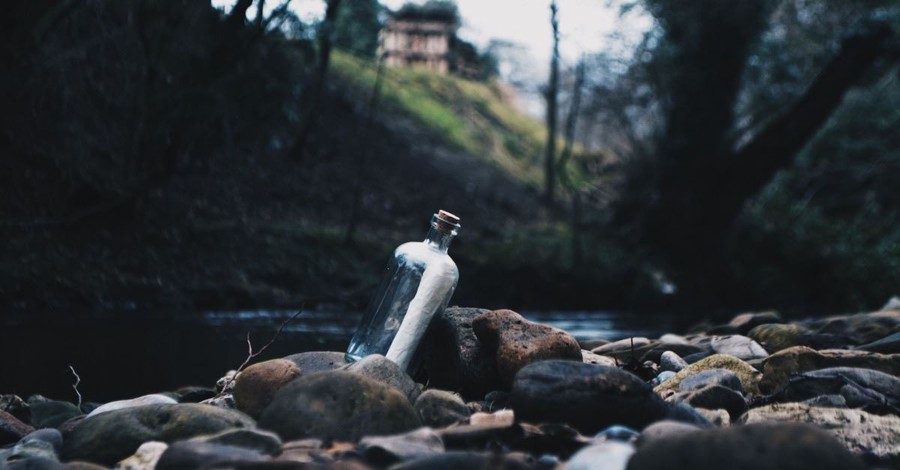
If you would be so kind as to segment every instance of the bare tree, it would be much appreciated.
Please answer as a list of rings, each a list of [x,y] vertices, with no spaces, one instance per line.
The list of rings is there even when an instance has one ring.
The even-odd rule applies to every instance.
[[[580,191],[578,186],[567,171],[567,166],[572,156],[576,130],[585,78],[585,61],[583,56],[576,67],[571,99],[564,127],[564,146],[558,162],[560,182],[571,198],[570,228],[571,232],[571,264],[574,268],[582,257],[580,238],[580,233],[582,213],[582,204]]]
[[[314,125],[323,92],[324,81],[330,64],[330,56],[333,42],[335,23],[341,0],[328,0],[324,19],[319,31],[319,49],[317,65],[312,78],[304,93],[305,101],[304,111],[301,119],[297,137],[291,150],[292,155],[299,159],[303,158],[308,139]]]
[[[545,94],[547,105],[546,116],[547,138],[544,163],[545,181],[545,191],[544,196],[547,203],[551,205],[554,201],[556,139],[558,94],[559,82],[559,41],[558,8],[556,0],[552,0],[550,7],[551,15],[550,19],[553,37],[553,48],[551,57],[549,82]]]

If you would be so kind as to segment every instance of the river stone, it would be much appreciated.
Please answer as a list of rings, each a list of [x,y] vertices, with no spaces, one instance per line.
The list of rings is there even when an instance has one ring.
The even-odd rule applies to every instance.
[[[760,382],[760,389],[766,393],[774,393],[786,386],[790,377],[796,374],[813,370],[835,367],[857,367],[875,370],[896,376],[900,376],[900,354],[881,354],[862,351],[844,350],[825,350],[819,351],[803,346],[797,346],[780,351],[772,355],[764,361],[762,368],[763,376]]]
[[[698,373],[683,379],[679,385],[679,391],[686,392],[706,387],[712,385],[721,385],[741,394],[743,393],[741,382],[737,375],[726,369],[716,368],[702,371]]]
[[[29,408],[31,412],[31,424],[37,428],[57,428],[64,422],[76,416],[84,414],[75,404],[66,401],[48,400],[37,400],[29,403]]]
[[[702,430],[703,428],[699,426],[687,423],[665,419],[667,420],[658,421],[646,427],[641,434],[636,443],[639,448],[651,442],[671,436],[675,436],[688,433]]]
[[[407,433],[389,436],[372,436],[363,438],[359,443],[359,447],[366,459],[366,460],[379,466],[386,466],[399,461],[404,461],[441,454],[445,451],[443,440],[435,431],[429,428],[421,428]]]
[[[51,444],[57,453],[61,450],[63,441],[62,433],[58,429],[52,428],[45,428],[43,429],[35,430],[22,438],[20,442],[41,441],[46,442]]]
[[[168,447],[167,443],[156,441],[149,441],[140,445],[134,454],[119,462],[115,467],[118,470],[154,470],[160,457]]]
[[[581,339],[578,340],[580,347],[584,350],[590,351],[606,344],[608,344],[611,342],[609,340],[601,339]]]
[[[539,362],[528,365],[517,374],[513,384],[509,405],[515,412],[517,421],[537,423],[545,422],[566,423],[586,434],[592,434],[613,424],[619,424],[639,429],[656,420],[663,419],[669,408],[657,395],[652,392],[652,388],[635,375],[617,368],[566,361],[553,360]]]
[[[177,395],[177,399],[179,403],[198,403],[204,400],[215,397],[217,393],[214,388],[201,386],[185,386],[177,389],[173,392]]]
[[[714,425],[706,416],[704,412],[709,410],[698,410],[687,404],[682,402],[678,402],[673,404],[672,404],[665,418],[667,420],[675,421],[695,425],[701,427],[710,427]]]
[[[636,351],[643,347],[647,347],[651,344],[651,340],[645,337],[629,337],[609,343],[593,349],[591,352],[602,355],[607,354],[626,352],[630,353],[633,349]]]
[[[842,367],[836,367],[805,372],[791,378],[787,386],[777,394],[779,399],[785,401],[800,401],[822,395],[839,393],[846,398],[849,406],[865,406],[870,400],[878,404],[882,404],[894,407],[900,407],[900,379],[891,375],[869,369]],[[857,393],[871,398],[863,403],[856,403],[853,399],[858,395],[848,395],[848,391]]]
[[[656,387],[655,390],[658,393],[677,390],[682,380],[703,371],[711,369],[725,369],[730,371],[737,375],[740,380],[745,393],[754,394],[759,394],[758,384],[762,374],[747,363],[733,356],[720,354],[716,354],[700,360],[690,365],[679,372],[672,378]]]
[[[171,444],[161,455],[156,464],[154,470],[175,470],[209,468],[229,468],[240,467],[265,460],[264,456],[255,451],[244,448],[198,441],[180,441]]]
[[[530,466],[516,459],[509,454],[506,455],[480,452],[458,451],[449,451],[440,454],[416,459],[392,466],[390,470],[448,470],[471,469],[489,469],[518,470],[529,470]]]
[[[768,351],[773,353],[788,348],[798,346],[805,346],[810,343],[808,335],[810,334],[808,329],[795,324],[764,324],[753,327],[746,335],[756,341]]]
[[[8,462],[1,468],[11,470],[72,470],[71,466],[63,464],[56,460],[43,457],[31,457],[26,459],[14,460]]]
[[[28,441],[22,440],[14,446],[10,455],[7,460],[9,461],[18,460],[22,460],[32,458],[41,458],[56,461],[60,461],[57,452],[52,443],[40,440],[34,440]]]
[[[471,415],[469,421],[472,426],[493,427],[507,427],[512,426],[515,422],[515,416],[513,410],[505,409],[491,413],[483,412],[478,412]]]
[[[273,456],[281,454],[282,442],[278,436],[274,433],[257,429],[239,428],[241,429],[230,429],[214,434],[195,437],[190,440],[195,441],[243,448],[252,450],[261,454]]]
[[[24,423],[8,412],[0,411],[0,446],[17,442],[25,436],[35,430],[34,427]]]
[[[695,408],[708,409],[722,409],[726,410],[731,418],[735,419],[748,409],[748,404],[741,394],[730,388],[720,385],[709,385],[701,388],[675,394],[675,395],[666,400],[685,402]]]
[[[497,368],[502,383],[510,386],[517,372],[529,364],[539,361],[553,359],[564,359],[581,362],[582,358],[581,349],[577,341],[571,335],[557,328],[529,321],[514,311],[508,310],[495,310],[478,316],[473,321],[472,326],[477,338],[490,351],[494,351]]]
[[[104,412],[131,407],[155,404],[174,404],[178,402],[169,396],[158,394],[150,394],[135,398],[110,402],[99,406],[89,413],[86,418],[88,418]]]
[[[248,366],[236,377],[233,393],[234,402],[238,409],[246,413],[255,419],[259,419],[262,412],[278,391],[290,382],[301,375],[301,369],[293,361],[285,359],[273,359]]]
[[[393,387],[399,390],[409,399],[410,403],[414,403],[421,392],[419,385],[402,369],[398,365],[392,361],[379,354],[372,354],[361,359],[342,368],[342,369],[359,374]]]
[[[850,336],[856,345],[870,343],[886,337],[900,331],[900,310],[888,310],[862,314],[830,317],[806,321],[804,325],[820,333]]]
[[[710,342],[711,349],[716,353],[731,355],[745,361],[767,357],[769,353],[758,343],[749,337],[738,335],[730,335],[728,336],[717,336],[712,338]]]
[[[31,415],[29,405],[19,396],[12,394],[2,394],[0,397],[0,411],[6,412],[14,416],[21,421],[25,423],[30,423],[31,419]]]
[[[677,354],[671,350],[667,350],[661,354],[659,366],[662,371],[678,372],[689,365],[688,363]]]
[[[592,364],[610,366],[616,366],[616,362],[613,358],[596,354],[590,351],[586,350],[582,350],[582,362],[588,364]]]
[[[65,438],[62,456],[65,460],[77,459],[111,465],[133,454],[142,443],[149,441],[172,442],[204,434],[209,434],[232,428],[251,428],[255,426],[252,419],[240,412],[199,404],[162,404],[134,407],[106,412],[81,421]]]
[[[841,408],[847,408],[847,400],[841,395],[834,394],[832,395],[822,395],[806,400],[801,403],[811,406]]]
[[[791,423],[796,422],[812,424],[827,431],[833,436],[847,449],[856,454],[863,456],[875,456],[883,463],[894,466],[900,465],[900,417],[892,415],[881,416],[854,409],[818,407],[800,403],[786,403],[753,408],[742,417],[742,421],[749,424],[766,422]]]
[[[436,314],[432,320],[423,342],[426,346],[425,359],[425,368],[429,378],[430,386],[441,389],[457,391],[467,400],[480,400],[486,393],[502,388],[493,352],[484,347],[473,331],[472,323],[475,318],[489,310],[473,308],[450,307]]]
[[[264,411],[260,420],[260,427],[274,431],[284,440],[290,440],[314,437],[357,442],[362,436],[401,433],[421,426],[421,422],[415,410],[404,394],[394,388],[361,375],[346,371],[324,371],[302,376],[281,389]]]
[[[628,470],[714,469],[721,470],[739,470],[756,469],[779,470],[865,470],[863,463],[840,445],[831,435],[812,426],[799,424],[784,424],[778,425],[754,424],[742,426],[669,435],[640,446],[627,465]]]
[[[857,347],[858,350],[887,354],[895,354],[900,353],[900,332],[896,332],[886,337],[880,339]]]
[[[283,358],[294,362],[304,374],[308,374],[316,372],[335,370],[344,366],[348,363],[343,352],[321,351],[313,351],[309,352],[304,352],[290,355]]]
[[[459,395],[446,391],[435,389],[429,389],[421,394],[415,402],[414,407],[424,425],[438,428],[447,426],[464,421],[471,415],[469,408]]]
[[[746,335],[750,330],[759,325],[764,324],[773,324],[782,323],[782,319],[779,313],[775,311],[766,311],[762,312],[742,313],[732,318],[728,325],[734,327],[740,335]]]
[[[629,443],[617,441],[608,441],[589,446],[582,449],[575,453],[565,465],[564,470],[625,470],[628,462],[635,451],[634,446]]]

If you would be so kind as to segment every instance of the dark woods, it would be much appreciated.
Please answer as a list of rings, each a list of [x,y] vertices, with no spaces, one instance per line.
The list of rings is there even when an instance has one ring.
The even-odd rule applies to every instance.
[[[331,48],[377,63],[377,36],[385,11],[376,1],[328,1],[325,22],[306,25],[283,2],[271,3],[271,14],[246,18],[261,1],[241,0],[226,14],[201,1],[111,0],[12,1],[1,24],[0,133],[0,227],[10,241],[3,249],[0,295],[8,305],[116,305],[123,300],[186,297],[201,306],[265,304],[296,300],[352,302],[365,295],[397,233],[419,233],[417,222],[446,201],[469,209],[472,244],[460,238],[460,270],[471,274],[459,293],[482,302],[499,279],[507,279],[510,300],[537,285],[560,306],[701,309],[774,307],[816,312],[876,308],[900,287],[900,132],[900,91],[897,68],[900,15],[892,1],[761,0],[741,2],[649,0],[623,3],[623,18],[646,11],[655,22],[630,58],[590,55],[557,78],[563,161],[537,158],[551,189],[558,181],[563,191],[547,193],[550,210],[535,188],[513,187],[509,178],[467,161],[407,159],[413,148],[441,146],[445,136],[421,129],[390,109],[372,113],[373,90],[353,90],[328,73]],[[368,214],[383,211],[370,225],[392,232],[386,243],[362,236],[345,246],[343,233],[379,234],[374,227],[356,229],[354,214]],[[505,188],[498,197],[467,191],[471,171],[490,174],[490,186]],[[491,66],[494,61],[466,43],[460,53]],[[567,5],[559,1],[559,20],[564,25]],[[492,73],[477,70],[470,78],[489,79]],[[504,239],[510,226],[525,235]]]

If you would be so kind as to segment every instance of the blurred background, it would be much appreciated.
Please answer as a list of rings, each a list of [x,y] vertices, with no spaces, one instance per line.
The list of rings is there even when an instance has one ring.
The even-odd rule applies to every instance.
[[[38,344],[77,356],[88,349],[107,356],[112,336],[126,349],[163,347],[123,320],[172,314],[200,322],[197,331],[217,331],[223,320],[209,312],[251,311],[277,327],[277,312],[301,308],[347,312],[349,329],[371,294],[392,248],[405,241],[423,239],[432,213],[443,208],[462,217],[462,232],[450,250],[462,276],[452,304],[537,311],[617,311],[630,317],[664,313],[693,319],[754,309],[775,309],[793,316],[877,309],[900,290],[900,10],[894,0],[749,0],[744,2],[651,0],[404,1],[350,0],[14,0],[0,20],[0,100],[0,302],[7,350],[19,354]],[[44,361],[16,369],[27,380],[61,365]],[[236,367],[244,353],[243,339],[228,337],[238,348],[229,356]],[[166,361],[183,360],[185,352],[172,349]],[[154,319],[161,337],[174,330]]]

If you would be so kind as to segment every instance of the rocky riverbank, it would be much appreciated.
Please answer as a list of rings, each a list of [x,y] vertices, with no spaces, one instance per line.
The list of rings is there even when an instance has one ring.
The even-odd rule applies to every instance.
[[[74,403],[33,396],[23,399],[13,394],[0,395],[0,468],[41,469],[180,469],[187,468],[294,469],[444,469],[469,468],[604,470],[683,469],[831,469],[900,468],[900,309],[787,323],[775,312],[741,314],[724,325],[702,325],[684,334],[666,334],[658,338],[578,341],[562,330],[529,321],[512,311],[451,308],[434,319],[420,372],[414,379],[379,355],[348,365],[340,352],[307,352],[252,364],[239,372],[231,371],[214,386],[194,386],[108,403]]]

